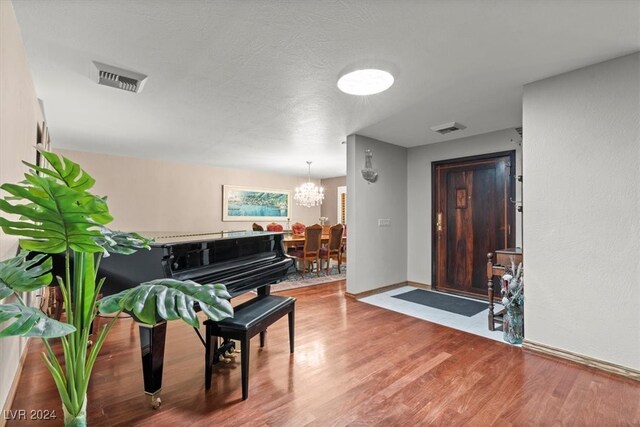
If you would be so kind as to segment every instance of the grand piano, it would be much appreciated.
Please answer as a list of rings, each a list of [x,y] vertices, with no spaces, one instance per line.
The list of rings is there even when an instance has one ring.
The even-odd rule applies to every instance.
[[[279,282],[294,270],[294,260],[285,253],[282,242],[284,234],[271,232],[243,232],[230,232],[190,234],[180,233],[140,233],[146,237],[154,239],[150,250],[142,250],[130,255],[113,254],[103,259],[100,265],[98,277],[106,277],[102,290],[103,295],[110,295],[135,286],[140,283],[161,278],[171,278],[179,280],[192,280],[200,284],[221,283],[225,285],[232,297],[257,289],[259,294],[269,294],[270,285]],[[151,402],[155,409],[160,405],[166,331],[166,322],[161,321],[154,326],[139,323],[145,393],[151,396]]]

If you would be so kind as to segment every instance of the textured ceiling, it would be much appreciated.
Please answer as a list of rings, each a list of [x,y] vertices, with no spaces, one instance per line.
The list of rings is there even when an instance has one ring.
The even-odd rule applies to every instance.
[[[341,144],[348,134],[357,133],[408,147],[442,141],[521,125],[522,84],[640,50],[640,1],[391,1],[293,1],[53,0],[13,0],[27,50],[38,95],[43,99],[52,137],[57,147],[139,157],[276,171],[296,175],[306,175],[306,160],[313,160],[312,173],[315,177],[339,176],[346,172],[345,146]],[[346,69],[377,64],[393,72],[396,82],[386,93],[358,98],[341,93],[335,85],[339,74]],[[98,85],[89,79],[92,59],[150,75],[142,94],[133,94]],[[468,128],[445,137],[428,130],[430,126],[457,120]]]

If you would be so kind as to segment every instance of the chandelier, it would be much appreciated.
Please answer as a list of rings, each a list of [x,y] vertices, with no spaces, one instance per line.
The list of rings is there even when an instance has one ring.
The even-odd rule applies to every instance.
[[[311,161],[307,161],[308,167],[308,181],[295,189],[294,199],[297,205],[307,207],[320,206],[324,198],[324,189],[315,185],[315,184],[311,182],[310,171]]]

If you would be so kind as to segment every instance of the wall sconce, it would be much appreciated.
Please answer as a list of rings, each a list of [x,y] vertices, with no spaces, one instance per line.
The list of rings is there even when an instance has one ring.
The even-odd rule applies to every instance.
[[[378,173],[376,169],[372,168],[372,151],[368,148],[365,152],[365,166],[362,170],[362,175],[364,179],[370,183],[377,181]]]

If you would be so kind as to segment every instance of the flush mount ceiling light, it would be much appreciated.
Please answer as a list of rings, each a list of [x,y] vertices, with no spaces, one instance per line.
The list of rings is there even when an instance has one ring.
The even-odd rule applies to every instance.
[[[348,73],[341,76],[338,80],[337,85],[340,90],[348,94],[362,96],[376,94],[384,91],[393,85],[394,81],[393,75],[386,71],[378,69],[360,69]]]

